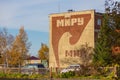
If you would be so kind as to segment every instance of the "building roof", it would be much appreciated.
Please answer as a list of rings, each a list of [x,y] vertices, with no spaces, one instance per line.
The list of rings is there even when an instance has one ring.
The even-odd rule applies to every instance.
[[[32,56],[27,59],[29,60],[40,60],[40,59],[34,56]]]

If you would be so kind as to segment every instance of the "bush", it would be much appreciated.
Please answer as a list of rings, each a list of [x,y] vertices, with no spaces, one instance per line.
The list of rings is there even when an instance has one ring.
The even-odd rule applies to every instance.
[[[2,73],[0,73],[0,78],[2,78],[6,77],[6,74]]]
[[[70,78],[74,76],[75,76],[75,72],[71,71],[68,72],[64,73],[63,73],[59,76],[62,78]]]

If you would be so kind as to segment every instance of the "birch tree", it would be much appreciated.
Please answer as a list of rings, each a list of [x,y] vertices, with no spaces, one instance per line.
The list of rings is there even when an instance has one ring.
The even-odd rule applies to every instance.
[[[14,40],[14,39],[13,35],[9,34],[6,28],[4,28],[0,30],[0,63],[5,65],[8,66],[9,50],[10,51],[12,44]]]

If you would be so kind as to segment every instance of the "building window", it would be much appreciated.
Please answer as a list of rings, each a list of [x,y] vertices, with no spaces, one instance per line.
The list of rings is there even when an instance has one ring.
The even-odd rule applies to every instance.
[[[97,25],[99,25],[100,27],[101,23],[101,19],[98,19],[97,21]]]

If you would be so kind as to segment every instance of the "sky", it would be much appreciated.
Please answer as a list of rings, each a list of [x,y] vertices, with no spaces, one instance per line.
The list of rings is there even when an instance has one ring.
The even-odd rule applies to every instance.
[[[94,9],[98,12],[104,12],[104,4],[105,0],[0,0],[0,28],[4,28],[3,27],[7,28],[9,33],[14,35],[15,36],[17,35],[19,30],[21,26],[24,26],[25,31],[27,32],[28,38],[32,45],[30,50],[30,54],[36,56],[41,46],[41,43],[44,43],[48,45],[49,47],[49,15],[53,13],[59,13],[66,12],[70,9],[73,9],[75,11],[89,10]]]

